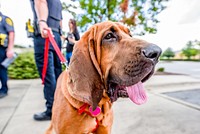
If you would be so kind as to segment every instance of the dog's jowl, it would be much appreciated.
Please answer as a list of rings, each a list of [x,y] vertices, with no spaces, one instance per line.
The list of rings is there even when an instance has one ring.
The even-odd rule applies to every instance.
[[[128,28],[119,23],[108,21],[93,25],[81,38],[75,45],[69,67],[69,69],[64,71],[60,76],[58,80],[53,107],[53,114],[50,128],[47,130],[47,134],[51,133],[52,129],[58,134],[87,134],[91,133],[100,134],[110,134],[113,121],[113,117],[112,104],[120,97],[126,98],[129,97],[132,102],[139,105],[145,103],[147,99],[143,83],[151,77],[154,72],[155,66],[161,53],[161,49],[154,44],[132,37]]]

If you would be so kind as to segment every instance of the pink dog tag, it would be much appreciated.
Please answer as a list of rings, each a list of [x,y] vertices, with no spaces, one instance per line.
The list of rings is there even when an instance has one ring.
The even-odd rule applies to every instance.
[[[94,116],[98,116],[101,112],[101,109],[98,105],[97,107],[93,112],[92,107],[91,105],[89,108],[89,110],[93,117]]]

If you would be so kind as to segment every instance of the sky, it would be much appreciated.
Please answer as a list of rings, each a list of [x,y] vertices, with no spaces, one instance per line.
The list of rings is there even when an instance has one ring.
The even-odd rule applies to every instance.
[[[147,34],[144,36],[137,37],[137,38],[141,38],[149,42],[156,44],[162,48],[164,50],[169,47],[170,47],[175,51],[181,50],[186,44],[188,41],[192,40],[200,40],[200,0],[170,0],[167,5],[167,8],[159,14],[158,18],[160,22],[157,26],[157,33],[155,34]],[[27,46],[32,43],[32,39],[26,37],[25,24],[28,19],[33,17],[30,5],[29,0],[0,0],[1,6],[0,11],[4,14],[8,16],[13,20],[14,24],[16,37],[15,38],[15,44],[19,44]],[[68,19],[73,17],[65,11],[63,11],[63,29],[66,33],[68,30]],[[67,2],[69,0],[60,0],[62,1],[66,1]]]

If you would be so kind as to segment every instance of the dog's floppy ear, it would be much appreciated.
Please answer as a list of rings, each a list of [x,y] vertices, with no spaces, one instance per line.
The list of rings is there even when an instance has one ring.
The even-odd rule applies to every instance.
[[[96,43],[95,39],[95,35],[97,28],[97,26],[93,26],[93,27],[89,29],[75,45],[73,52],[73,55],[70,62],[69,71],[69,80],[68,82],[69,92],[71,96],[80,101],[87,103],[93,107],[95,110],[97,106],[102,97],[104,88],[102,73],[99,64],[98,59],[100,59],[100,45]]]

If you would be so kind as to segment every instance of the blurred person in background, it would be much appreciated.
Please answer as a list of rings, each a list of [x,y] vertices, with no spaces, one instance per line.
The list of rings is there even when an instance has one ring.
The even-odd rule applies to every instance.
[[[67,33],[67,37],[65,39],[67,40],[66,53],[66,58],[68,62],[68,66],[69,65],[71,56],[72,56],[73,49],[75,42],[79,40],[80,38],[79,31],[78,33],[76,22],[74,19],[70,19],[68,24],[69,26],[69,32]]]
[[[0,12],[0,63],[1,63],[7,58],[12,58],[14,54],[13,48],[14,44],[14,28],[13,21],[8,17],[4,15]],[[6,68],[0,64],[0,82],[1,80],[0,89],[0,98],[7,96],[8,92],[8,87],[7,82],[8,78],[7,73],[7,68]]]

